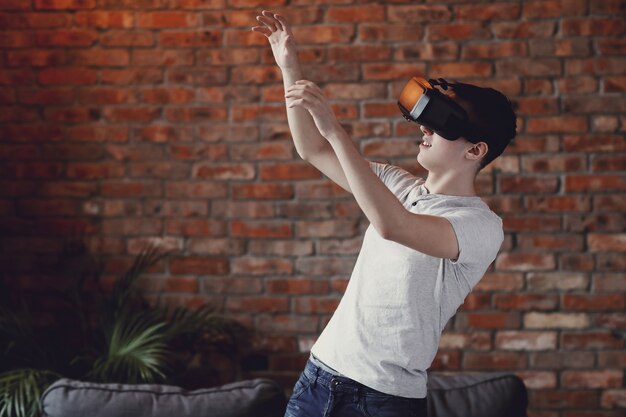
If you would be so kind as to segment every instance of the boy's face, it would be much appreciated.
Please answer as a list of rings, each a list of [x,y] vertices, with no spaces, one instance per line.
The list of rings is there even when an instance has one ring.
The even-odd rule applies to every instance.
[[[419,148],[420,150],[417,156],[417,160],[427,171],[443,172],[463,166],[469,162],[466,157],[467,151],[475,145],[462,137],[453,141],[445,139],[427,127],[420,124],[420,129],[423,134],[423,138]]]

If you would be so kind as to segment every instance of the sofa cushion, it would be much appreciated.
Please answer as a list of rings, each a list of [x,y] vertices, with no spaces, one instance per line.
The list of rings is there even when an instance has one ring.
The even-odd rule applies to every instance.
[[[42,397],[43,415],[49,417],[157,417],[262,417],[283,416],[286,402],[283,390],[276,382],[266,379],[257,379],[238,382],[212,388],[189,391],[178,387],[154,384],[133,385],[127,384],[105,384],[85,382],[68,379],[60,379],[47,388]]]
[[[511,373],[501,372],[469,373],[463,372],[462,375],[429,374],[427,386],[428,394],[428,405],[429,417],[527,417],[527,408],[528,402],[527,391],[522,379]]]

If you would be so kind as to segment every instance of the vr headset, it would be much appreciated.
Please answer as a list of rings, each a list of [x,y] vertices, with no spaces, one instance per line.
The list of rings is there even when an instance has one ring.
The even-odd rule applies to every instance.
[[[446,139],[453,141],[462,136],[472,143],[478,143],[484,136],[484,132],[477,126],[470,122],[467,112],[457,103],[434,87],[439,86],[445,90],[450,86],[454,86],[442,78],[436,80],[417,77],[412,77],[401,91],[398,101],[398,105],[405,119],[427,127]]]

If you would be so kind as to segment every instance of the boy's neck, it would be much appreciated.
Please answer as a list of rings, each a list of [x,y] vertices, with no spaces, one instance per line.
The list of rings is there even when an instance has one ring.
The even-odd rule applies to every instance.
[[[474,176],[468,175],[453,175],[456,173],[448,173],[441,175],[429,171],[425,181],[424,186],[430,194],[438,194],[456,196],[477,196],[474,186]]]

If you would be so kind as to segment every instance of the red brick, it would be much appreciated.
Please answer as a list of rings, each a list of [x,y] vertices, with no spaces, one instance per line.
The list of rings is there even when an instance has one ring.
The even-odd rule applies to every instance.
[[[551,254],[533,253],[532,252],[520,253],[513,252],[513,253],[501,253],[496,260],[496,268],[499,270],[517,270],[521,271],[544,270],[550,270],[555,269],[556,265],[555,257]]]
[[[565,177],[565,182],[564,186],[565,192],[587,192],[612,191],[610,190],[619,191],[626,190],[626,177],[617,175],[569,175]]]
[[[475,5],[462,5],[454,6],[455,18],[458,20],[477,20],[482,21],[515,20],[519,20],[521,8],[519,4],[477,4]]]
[[[554,176],[536,177],[526,176],[528,177],[516,176],[509,176],[505,177],[501,177],[499,183],[500,191],[503,193],[549,193],[557,191],[558,183],[558,179]]]
[[[53,47],[66,46],[70,47],[75,46],[90,46],[97,42],[98,36],[98,32],[91,30],[86,30],[71,29],[67,30],[61,30],[45,31],[43,30],[35,32],[36,40],[37,45],[42,46]]]
[[[576,76],[574,77],[568,77],[557,79],[557,86],[559,91],[563,93],[593,93],[598,91],[598,81],[592,77],[588,76]]]
[[[522,156],[522,167],[524,171],[536,173],[543,172],[566,172],[587,171],[587,164],[585,156],[577,155],[555,155],[550,157],[542,156]]]
[[[538,390],[532,393],[529,400],[539,408],[556,410],[569,409],[579,410],[584,409],[592,409],[599,404],[599,392],[590,390]]]
[[[144,208],[144,213],[147,215],[159,217],[184,217],[207,216],[209,211],[207,202],[197,201],[172,201],[162,200],[148,200],[143,204]]]
[[[95,84],[97,80],[97,73],[95,70],[83,68],[50,68],[39,71],[38,78],[40,83],[46,85],[76,85]]]
[[[321,298],[303,297],[295,298],[294,312],[300,314],[332,314],[336,309],[339,303],[339,298]]]
[[[281,294],[306,295],[325,294],[329,292],[329,285],[327,281],[323,280],[299,279],[274,279],[266,281],[268,294]]]
[[[587,236],[587,243],[591,252],[626,252],[626,234],[608,234],[592,233]]]
[[[292,236],[292,228],[290,223],[281,221],[269,221],[247,220],[238,220],[236,221],[232,221],[230,227],[231,235],[235,237],[260,238],[288,238]]]
[[[228,238],[188,238],[188,245],[187,247],[190,253],[195,254],[227,255],[242,255],[245,249],[243,240],[240,240]]]
[[[179,293],[183,292],[192,293],[198,293],[198,282],[197,278],[193,277],[170,277],[165,281],[165,285],[162,291],[169,293]]]
[[[293,273],[293,265],[290,260],[277,258],[274,259],[268,258],[242,257],[238,258],[232,259],[231,264],[231,272],[234,274],[269,275],[284,275]]]
[[[266,332],[279,332],[282,334],[288,334],[311,333],[318,330],[318,317],[287,315],[259,315],[256,320],[256,327],[259,331]]]
[[[518,310],[554,310],[559,303],[559,299],[557,295],[553,294],[522,293],[520,294],[494,294],[494,306],[503,311]]]
[[[602,294],[573,294],[569,293],[563,295],[563,308],[570,310],[586,310],[593,311],[612,310],[623,311],[626,307],[626,297],[621,294],[610,294],[606,295]]]
[[[448,23],[444,24],[434,23],[428,25],[426,39],[429,41],[458,40],[471,39],[475,40],[480,39],[486,39],[491,37],[491,34],[485,23]]]
[[[236,199],[291,199],[294,195],[294,191],[292,185],[280,184],[258,183],[260,184],[251,184],[233,185],[233,197]]]
[[[399,22],[424,23],[448,21],[452,15],[449,7],[436,5],[425,5],[413,4],[408,6],[400,5],[389,5],[387,8],[387,22]]]
[[[296,222],[296,237],[304,238],[319,237],[317,238],[338,237],[351,237],[355,236],[358,230],[358,222],[351,220],[323,220],[321,221],[300,221]]]
[[[593,274],[593,283],[592,288],[597,291],[626,291],[626,280],[624,274],[614,273],[616,274],[606,273],[599,273],[597,274]]]
[[[101,186],[101,195],[104,197],[123,197],[152,196],[157,196],[161,194],[161,185],[155,182],[141,181],[122,181],[111,181],[103,182]]]
[[[35,9],[50,10],[60,10],[83,9],[92,9],[96,7],[96,0],[34,0]]]
[[[160,45],[164,47],[219,47],[222,43],[222,32],[218,31],[205,31],[200,32],[196,31],[192,32],[188,31],[169,31],[160,33]]]
[[[202,218],[200,219],[167,219],[165,223],[165,232],[171,236],[201,236],[220,237],[225,236],[226,226],[225,222],[219,220],[207,219]]]
[[[565,98],[562,102],[562,108],[565,113],[589,113],[612,112],[616,112],[621,113],[626,112],[626,105],[623,104],[623,100],[618,100],[614,97],[597,97],[593,96],[583,98],[579,97],[577,101],[570,98]]]
[[[181,50],[154,50],[132,50],[131,63],[136,66],[154,66],[158,67],[163,66],[187,66],[193,64],[193,51]]]
[[[536,97],[522,97],[516,100],[517,105],[516,112],[517,115],[531,115],[535,114],[544,115],[554,114],[558,113],[558,108],[559,106],[557,100],[552,98]]]
[[[611,348],[622,348],[625,346],[624,341],[616,337],[607,331],[596,331],[598,332],[589,331],[587,332],[563,332],[561,335],[560,345],[562,349],[582,349],[591,350]]]
[[[352,45],[348,46],[338,46],[330,47],[327,52],[327,60],[330,62],[342,62],[375,61],[388,61],[391,56],[392,50],[391,48],[383,46],[361,45]],[[329,89],[327,85],[326,89]]]
[[[29,10],[33,7],[32,6],[30,2],[25,2],[21,0],[3,0],[0,4],[0,10]]]
[[[528,49],[526,44],[522,42],[510,41],[509,42],[503,41],[504,42],[492,43],[486,43],[470,44],[463,46],[461,57],[465,59],[490,59],[504,57],[519,57],[528,55]]]
[[[525,353],[521,352],[465,352],[463,360],[463,368],[468,369],[481,370],[479,369],[489,370],[500,369],[498,370],[527,368],[527,357]]]
[[[549,350],[542,352],[530,352],[530,364],[532,368],[545,369],[564,369],[589,368],[594,366],[595,362],[595,353],[587,351],[560,351]]]
[[[525,197],[525,205],[531,212],[565,212],[569,211],[578,212],[586,212],[590,210],[591,197],[583,195],[581,196],[559,196],[555,195],[543,196],[531,196],[533,195]]]
[[[616,351],[602,351],[598,352],[598,366],[602,368],[622,368],[626,367],[626,351],[614,350]]]
[[[190,12],[170,11],[160,11],[156,12],[139,12],[137,15],[137,28],[158,29],[169,28],[192,27],[197,25],[199,20],[199,15]]]
[[[113,122],[148,122],[157,119],[160,114],[160,109],[156,108],[128,107],[125,108],[121,107],[116,107],[112,108],[104,108],[103,115],[106,120]]]
[[[100,44],[104,46],[123,46],[132,47],[130,46],[139,47],[152,46],[155,42],[153,33],[149,32],[118,31],[117,31],[107,31],[101,35]]]
[[[202,182],[180,181],[169,181],[165,183],[165,197],[172,198],[188,198],[192,199],[221,198],[226,197],[228,190],[228,185],[221,183]]]
[[[540,21],[499,22],[494,22],[492,25],[493,34],[498,38],[511,38],[515,39],[534,38],[549,38],[556,34],[556,22],[548,20]]]
[[[370,42],[377,43],[397,41],[401,42],[418,41],[423,41],[423,30],[421,25],[408,24],[404,25],[400,24],[376,23],[359,24],[358,40],[365,42]]]
[[[624,55],[626,52],[626,41],[623,39],[618,39],[610,38],[602,39],[603,38],[596,40],[597,49],[600,55]]]
[[[528,121],[527,128],[528,132],[538,133],[555,132],[571,133],[572,132],[585,132],[588,128],[588,123],[586,117],[574,116],[556,116],[552,117],[532,118]]]
[[[365,22],[377,21],[381,20],[381,16],[385,16],[385,7],[382,5],[364,5],[360,6],[330,7],[326,10],[326,15],[325,22],[336,23],[351,23],[356,22],[360,23]]]
[[[562,32],[564,36],[601,36],[620,35],[626,33],[626,24],[623,19],[591,18],[585,18],[583,19],[563,19],[561,23]]]
[[[353,26],[349,25],[316,25],[315,28],[302,26],[292,28],[294,36],[299,45],[314,44],[333,44],[348,43],[355,35],[355,30]]]
[[[592,161],[592,172],[610,171],[624,171],[626,166],[626,157],[620,155],[615,156],[601,156],[595,157]]]
[[[175,122],[189,122],[201,120],[226,120],[228,113],[226,107],[171,107],[165,109],[165,116],[167,120]]]
[[[229,200],[214,201],[212,204],[212,215],[227,218],[271,218],[276,217],[274,208],[272,202],[264,201],[234,201],[231,199]]]
[[[495,329],[518,328],[520,324],[520,315],[516,312],[467,312],[463,312],[457,313],[455,324],[457,329]]]
[[[261,293],[263,287],[261,278],[249,278],[251,277],[240,278],[228,276],[224,277],[218,277],[212,276],[202,280],[202,291],[211,294],[234,294],[238,295],[243,294],[256,294]]]
[[[174,274],[191,274],[214,275],[224,275],[229,273],[229,264],[227,258],[219,257],[176,256],[169,257],[169,271]]]
[[[564,16],[576,16],[585,15],[587,8],[587,3],[583,0],[543,0],[539,1],[536,0],[523,3],[523,16],[532,19],[560,18]]]
[[[413,63],[409,64],[405,63],[383,63],[379,64],[363,64],[363,78],[367,80],[393,80],[405,78],[409,78],[417,74],[423,73],[424,64],[417,64]]]
[[[435,63],[431,64],[431,70],[436,74],[444,75],[447,77],[465,77],[469,76],[486,77],[490,76],[493,72],[491,63],[483,62],[463,62],[459,63]]]
[[[296,163],[265,164],[260,167],[260,178],[263,180],[300,180],[321,178],[321,174],[319,170],[307,163],[296,162]]]
[[[626,150],[626,144],[620,135],[602,134],[588,134],[584,135],[565,135],[563,138],[563,150],[567,152],[618,152]]]
[[[478,283],[474,288],[475,291],[508,291],[521,290],[523,287],[523,277],[521,273],[510,273],[498,272],[496,273],[487,273]]]
[[[272,297],[265,296],[261,297],[229,297],[226,303],[226,308],[230,311],[241,312],[266,313],[285,313],[289,311],[289,299],[285,297]]]
[[[77,12],[74,17],[74,20],[77,26],[82,27],[90,27],[102,29],[121,28],[132,28],[134,24],[134,18],[133,13],[122,11],[95,11],[91,12]]]
[[[102,220],[101,226],[102,228],[102,234],[109,236],[131,236],[148,235],[153,236],[161,232],[162,225],[160,220],[139,218],[126,217],[122,219],[108,219]]]
[[[121,85],[134,84],[151,84],[163,82],[163,68],[144,68],[142,69],[105,69],[101,70],[101,82],[104,84],[116,84]]]

